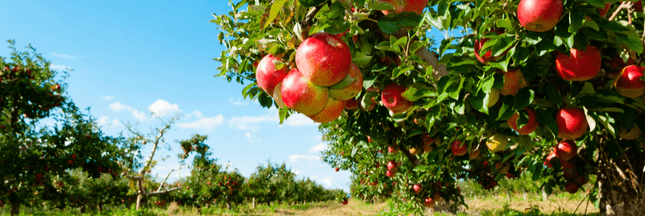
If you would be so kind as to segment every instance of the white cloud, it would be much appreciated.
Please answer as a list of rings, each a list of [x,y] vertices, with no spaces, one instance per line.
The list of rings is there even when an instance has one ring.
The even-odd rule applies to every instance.
[[[241,130],[247,130],[251,131],[256,132],[259,130],[259,126],[255,125],[256,124],[264,122],[279,122],[279,120],[278,116],[273,116],[275,115],[267,114],[269,115],[257,116],[258,117],[250,116],[245,116],[239,117],[235,116],[230,119],[229,121],[229,125],[230,127],[234,127]]]
[[[320,152],[327,149],[328,145],[324,143],[320,143],[320,144],[314,146],[309,149],[310,152]]]
[[[62,65],[50,64],[49,68],[53,70],[68,70],[69,68],[68,66]]]
[[[221,114],[219,115],[211,118],[205,117],[193,122],[187,123],[182,123],[178,124],[178,127],[182,128],[201,129],[211,129],[223,123],[224,119],[222,115]]]
[[[319,124],[317,123],[316,123],[308,117],[302,114],[298,113],[290,116],[282,123],[291,126],[310,126],[308,125],[314,126]]]
[[[248,132],[244,135],[248,140],[248,141],[252,143],[256,142],[260,142],[261,141],[254,136],[256,135],[254,135],[249,132]]]
[[[104,100],[111,100],[115,99],[115,97],[107,95],[108,96],[102,96],[100,97]]]
[[[327,186],[328,187],[330,187],[332,183],[331,177],[326,177],[328,178],[325,178],[321,180],[323,184]]]
[[[155,102],[151,104],[148,108],[149,111],[154,113],[160,116],[165,116],[182,111],[177,104],[171,104],[164,100],[160,99]]]
[[[199,111],[195,110],[197,111],[193,111],[192,113],[189,113],[185,115],[187,117],[184,119],[190,119],[194,117],[195,118],[202,118],[203,116],[203,114]]]
[[[244,101],[240,98],[237,98],[237,100],[231,99],[230,98],[230,103],[234,105],[241,106],[245,106],[249,104],[248,101]]]
[[[56,57],[62,58],[75,59],[78,57],[66,54],[59,54],[55,52],[52,55]]]
[[[297,170],[292,170],[293,173],[297,175],[300,175],[301,171]]]
[[[97,123],[98,123],[99,126],[117,127],[121,127],[125,126],[117,119],[113,119],[112,121],[110,121],[108,116],[104,116],[100,118],[99,118]]]
[[[289,158],[291,162],[296,162],[300,159],[309,160],[320,160],[320,158],[319,156],[311,155],[290,155]]]
[[[132,114],[136,119],[141,121],[146,119],[146,114],[141,111],[138,111],[138,110],[126,105],[122,104],[118,101],[117,102],[110,104],[110,108],[114,111],[117,112],[119,112],[123,110],[127,110],[128,112],[132,112]]]
[[[144,112],[140,111],[136,110],[138,109],[133,109],[132,112],[132,114],[137,120],[142,121],[146,119],[146,114]]]

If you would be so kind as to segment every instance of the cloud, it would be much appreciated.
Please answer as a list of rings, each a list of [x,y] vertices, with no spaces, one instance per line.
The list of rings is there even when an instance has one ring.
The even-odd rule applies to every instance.
[[[292,170],[293,173],[297,175],[300,175],[301,171],[297,170]]]
[[[107,95],[106,96],[102,96],[100,97],[104,100],[111,100],[115,99],[115,97]]]
[[[320,143],[320,144],[314,146],[309,149],[310,152],[320,152],[327,149],[328,145],[324,143]]]
[[[308,117],[302,114],[298,113],[290,116],[282,123],[291,126],[315,126],[319,124],[317,123],[316,123]]]
[[[279,118],[280,117],[269,114],[268,115],[258,116],[257,117],[251,116],[245,116],[239,117],[235,116],[230,119],[229,122],[229,126],[232,127],[242,130],[246,130],[254,132],[256,132],[259,130],[259,126],[255,125],[264,122],[279,122]]]
[[[203,116],[203,114],[199,111],[196,110],[191,113],[189,113],[184,116],[186,116],[185,119],[190,119],[194,117],[195,118],[202,118]]]
[[[56,57],[63,58],[73,59],[77,59],[77,57],[75,56],[70,55],[66,54],[59,54],[55,52],[52,55]]]
[[[319,156],[311,155],[290,155],[288,156],[291,162],[296,162],[301,159],[308,160],[320,160],[320,158]]]
[[[160,99],[155,102],[151,104],[148,108],[149,111],[154,113],[160,116],[165,116],[182,111],[177,104],[171,104],[164,100]]]
[[[104,116],[100,118],[99,117],[97,124],[100,126],[117,127],[121,127],[125,126],[117,119],[113,119],[112,121],[110,121],[108,116]]]
[[[332,183],[331,177],[326,177],[328,178],[325,178],[321,180],[323,184],[327,186],[328,187],[330,187]]]
[[[49,68],[52,70],[68,70],[70,67],[63,65],[50,64]]]
[[[196,121],[188,123],[181,123],[177,125],[177,126],[181,128],[202,129],[211,129],[223,123],[224,119],[222,115],[221,114],[219,115],[214,117],[208,118],[209,117],[204,117]]]
[[[244,101],[240,98],[237,98],[237,100],[231,99],[230,98],[230,103],[234,105],[241,106],[245,106],[249,104],[248,101]]]
[[[256,135],[254,135],[249,132],[248,132],[244,135],[248,140],[248,141],[252,143],[256,142],[260,142],[261,141],[254,136]]]
[[[118,112],[123,111],[121,110],[126,110],[129,112],[131,112],[134,117],[138,120],[142,121],[146,119],[146,114],[141,111],[138,111],[138,110],[126,105],[122,104],[118,101],[117,102],[110,104],[110,107],[113,111]]]

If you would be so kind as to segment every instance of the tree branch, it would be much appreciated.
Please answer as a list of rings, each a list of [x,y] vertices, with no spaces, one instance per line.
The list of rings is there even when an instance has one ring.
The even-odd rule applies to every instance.
[[[158,189],[156,190],[159,191],[162,189],[162,188],[164,184],[169,177],[170,175],[174,170],[175,169],[172,169],[163,180],[160,185]]]
[[[321,5],[313,7],[306,15],[304,19],[300,22],[300,25],[302,29],[301,35],[303,40],[307,38],[309,35],[309,31],[313,23],[313,19],[317,13],[321,10],[324,5],[325,4],[321,4]]]
[[[146,193],[146,196],[152,196],[162,194],[168,193],[174,191],[176,191],[182,189],[181,187],[177,187],[175,188],[169,189],[162,191],[158,191]]]
[[[439,65],[438,63],[439,59],[438,58],[438,54],[434,52],[430,52],[429,50],[425,48],[421,48],[414,53],[418,56],[429,65],[433,66],[433,76],[435,80],[439,80],[440,78],[449,74],[445,65]]]
[[[408,159],[414,166],[418,166],[422,164],[420,162],[416,157],[416,156],[410,153],[408,149],[402,148],[400,148],[400,151],[404,153],[404,154]]]
[[[139,171],[139,175],[143,176],[145,171],[146,171],[152,162],[154,156],[158,146],[160,139],[162,138],[165,131],[166,130],[162,129],[161,128],[160,133],[155,139],[153,148],[148,160],[146,163],[146,165]]]
[[[614,19],[622,9],[629,9],[632,5],[633,3],[629,1],[623,1],[621,4],[612,15],[608,20],[611,21],[615,20]]]
[[[127,178],[134,180],[142,180],[142,177],[136,176],[130,176],[125,173],[123,173],[123,177],[124,176]]]

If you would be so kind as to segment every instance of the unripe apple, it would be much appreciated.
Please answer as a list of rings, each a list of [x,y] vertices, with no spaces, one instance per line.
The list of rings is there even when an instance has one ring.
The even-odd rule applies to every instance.
[[[510,95],[515,96],[519,90],[520,89],[527,86],[529,84],[524,77],[523,73],[518,69],[514,69],[516,70],[509,70],[508,72],[504,72],[504,84],[502,89],[499,94],[505,95],[503,96]]]
[[[327,88],[315,85],[309,81],[306,77],[301,74],[298,69],[292,69],[282,82],[281,92],[282,100],[286,106],[305,115],[312,115],[321,111],[326,105],[328,98],[328,92]]]
[[[363,85],[363,78],[362,73],[358,67],[352,63],[350,65],[350,70],[347,76],[341,81],[339,83],[329,87],[329,96],[337,100],[344,101],[352,99],[359,94],[362,89]]]
[[[556,112],[556,115],[555,119],[559,129],[558,137],[565,139],[575,140],[584,134],[588,128],[588,123],[585,115],[583,109],[577,108],[562,108]]]
[[[394,154],[398,153],[399,151],[399,147],[394,145],[390,145],[389,147],[388,145],[388,152]]]
[[[536,32],[543,32],[548,31],[555,27],[559,21],[562,15],[563,11],[563,5],[562,0],[521,0],[518,6],[517,15],[521,25],[529,31]]]
[[[383,14],[387,15],[391,12],[399,13],[404,12],[413,12],[419,14],[421,14],[426,6],[427,6],[428,0],[381,0],[379,1],[383,1],[391,3],[395,8],[395,11],[390,11],[382,10]]]
[[[486,141],[486,144],[491,151],[494,152],[498,152],[503,150],[506,149],[506,148],[508,144],[508,137],[502,134],[496,134],[492,136]]]
[[[462,142],[459,140],[455,140],[451,145],[451,150],[454,155],[458,156],[462,156],[466,154],[467,153],[467,149],[468,145],[462,145]]]
[[[401,86],[395,83],[391,83],[382,90],[381,96],[381,100],[384,106],[394,113],[401,113],[407,111],[411,107],[413,103],[404,98],[401,94],[406,91],[406,86]]]
[[[492,50],[487,51],[483,56],[479,54],[484,45],[491,38],[489,38],[483,37],[485,38],[481,38],[481,40],[477,39],[475,40],[474,45],[474,50],[475,56],[479,62],[484,63],[482,64],[487,64],[487,62],[494,61],[496,60],[507,53],[510,49],[510,47],[501,54],[497,56],[492,56]],[[505,32],[504,31],[499,29],[497,30],[491,31],[484,33],[486,34],[492,32],[497,33],[495,34],[499,35]]]
[[[565,185],[565,191],[569,192],[570,194],[574,194],[578,191],[579,187],[576,183],[570,182]]]
[[[330,122],[338,118],[342,114],[344,107],[344,101],[339,101],[332,98],[328,98],[327,103],[323,109],[318,113],[313,115],[311,115],[307,116],[315,122],[321,123],[325,123]]]
[[[556,71],[560,77],[564,80],[569,81],[586,81],[591,79],[597,75],[600,70],[601,66],[601,57],[599,51],[594,47],[588,44],[586,50],[579,50],[571,48],[570,51],[570,56],[560,52],[557,56],[555,62],[555,67]]]
[[[624,68],[622,76],[618,80],[615,84],[616,89],[618,93],[625,97],[634,98],[639,97],[645,93],[645,82],[641,80],[641,76],[642,78],[645,68],[637,65],[631,65]]]
[[[273,96],[274,89],[275,89],[277,84],[281,82],[287,74],[287,67],[285,63],[279,70],[275,67],[274,61],[283,61],[271,54],[264,56],[257,66],[256,75],[257,85],[270,95]]]
[[[344,105],[345,109],[349,110],[353,110],[357,109],[359,104],[357,100],[352,98],[352,99],[347,100]]]
[[[415,194],[419,194],[423,189],[422,185],[417,183],[418,184],[414,184],[413,187],[413,189],[415,193]]]
[[[554,151],[557,157],[562,161],[567,161],[576,155],[578,147],[574,141],[565,139],[566,140],[562,140],[555,146]]]
[[[554,158],[557,158],[556,154],[554,153],[556,152],[551,152],[546,158],[544,162],[544,166],[545,165],[549,168],[553,169],[553,166],[551,162]]]
[[[348,45],[341,39],[329,33],[316,33],[304,40],[297,49],[295,58],[297,67],[305,77],[307,77],[315,84],[321,86],[331,86],[340,82],[346,77],[350,70],[350,66],[352,58]]]
[[[528,115],[528,121],[525,125],[518,129],[517,121],[519,117],[519,112],[517,112],[510,117],[507,121],[507,124],[520,135],[527,135],[531,133],[537,129],[538,123],[535,113],[535,109],[528,107],[525,109]]]
[[[498,101],[500,97],[500,91],[497,89],[493,88],[489,94],[489,97],[487,103],[487,107],[493,107]]]
[[[634,140],[640,137],[642,134],[641,130],[635,125],[629,130],[621,126],[620,125],[618,133],[621,138],[627,140]]]

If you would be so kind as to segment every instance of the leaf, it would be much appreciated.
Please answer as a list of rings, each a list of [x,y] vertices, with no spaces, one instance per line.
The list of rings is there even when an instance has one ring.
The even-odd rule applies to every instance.
[[[489,98],[489,94],[481,91],[479,91],[477,95],[477,96],[469,98],[469,101],[473,107],[474,108],[479,111],[483,113],[488,114],[488,108],[487,103]]]
[[[585,15],[583,11],[579,10],[572,10],[569,14],[569,20],[570,24],[568,30],[568,32],[575,35],[582,27],[585,21]]]
[[[417,26],[421,22],[422,18],[421,16],[413,12],[404,12],[402,13],[390,13],[386,16],[385,16],[378,20],[377,24],[382,31],[387,34],[393,34],[397,31],[402,28],[412,28]]]
[[[450,97],[451,97],[456,100],[458,100],[465,80],[461,76],[457,76],[460,81],[459,85],[457,86],[452,85],[447,88],[446,90]]]
[[[609,123],[609,119],[605,116],[599,115],[598,118],[599,122],[607,129],[614,138],[616,138],[616,132],[614,127]]]
[[[514,105],[514,100],[513,96],[508,95],[503,98],[503,103],[502,107],[501,107],[497,118],[496,121],[505,121],[511,117],[515,112]]]
[[[515,99],[514,104],[515,109],[517,110],[526,108],[527,106],[533,102],[534,98],[534,91],[531,89],[526,87],[521,89],[520,89],[517,93],[514,98]]]
[[[392,78],[395,78],[401,75],[406,73],[407,72],[412,70],[413,68],[414,70],[414,66],[403,67],[407,65],[402,65],[396,68],[392,71]]]
[[[555,85],[548,85],[547,90],[547,95],[550,100],[559,106],[562,106],[563,100],[562,96],[561,96],[559,91],[556,89]]]
[[[506,19],[499,19],[495,22],[497,27],[500,28],[513,29],[513,25],[509,17],[504,18]]]
[[[357,52],[353,57],[352,55],[352,63],[356,64],[357,66],[361,66],[365,65],[369,63],[372,57],[373,56],[365,55],[365,54],[361,52]]]
[[[526,150],[530,150],[533,149],[534,144],[528,135],[520,135],[519,138],[519,145],[522,149]]]
[[[551,131],[554,135],[556,138],[558,135],[559,129],[555,120],[553,113],[546,110],[540,109],[536,109],[536,117],[539,123],[547,126]]]
[[[287,117],[288,115],[288,110],[290,109],[286,108],[280,108],[279,110],[280,124],[282,124]]]
[[[596,123],[594,119],[591,115],[591,114],[585,106],[583,106],[583,108],[589,127],[589,131],[593,132],[594,131],[596,127]]]
[[[596,107],[592,108],[587,108],[592,111],[603,112],[613,112],[624,113],[624,110],[620,108],[612,107]]]
[[[583,87],[579,94],[584,95],[593,95],[595,94],[595,90],[593,84],[590,82],[585,82]]]
[[[415,52],[424,46],[424,44],[418,41],[415,41],[411,44],[410,44],[408,52],[411,54],[417,53]]]
[[[263,29],[269,26],[277,16],[280,11],[283,7],[287,0],[276,0],[271,7],[270,13],[268,19],[263,27]]]
[[[299,0],[299,1],[303,6],[308,7],[312,7],[317,6],[327,1],[325,0]]]
[[[409,87],[406,91],[401,94],[404,98],[410,101],[416,101],[422,98],[423,97],[433,93],[430,89],[423,88]]]
[[[481,81],[481,86],[480,86],[482,90],[486,93],[490,93],[491,89],[492,89],[495,82],[495,80],[494,76],[489,76]]]
[[[428,169],[429,168],[425,165],[421,165],[414,167],[413,171],[418,172],[427,171]]]

